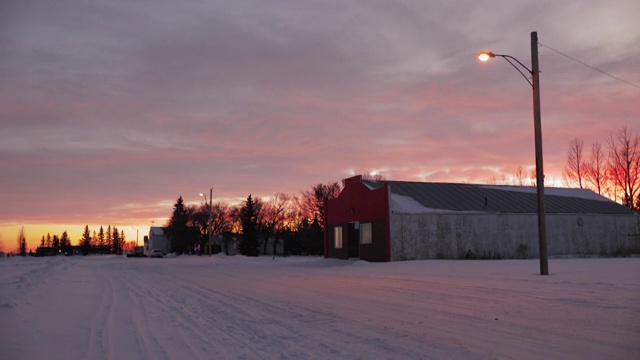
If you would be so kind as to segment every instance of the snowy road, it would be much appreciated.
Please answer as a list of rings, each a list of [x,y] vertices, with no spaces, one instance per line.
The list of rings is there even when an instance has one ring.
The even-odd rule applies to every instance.
[[[155,259],[111,257],[0,258],[0,359],[458,359],[555,359],[640,359],[640,259],[574,259],[550,261],[551,276],[537,276],[538,261],[420,261],[380,264],[312,258],[285,259],[229,257],[186,257]]]

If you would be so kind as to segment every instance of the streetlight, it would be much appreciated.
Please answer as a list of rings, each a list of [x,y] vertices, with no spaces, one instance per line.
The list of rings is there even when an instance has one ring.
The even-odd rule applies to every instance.
[[[136,248],[138,245],[138,240],[139,230],[137,228],[131,227],[132,229],[136,230]]]
[[[534,129],[535,143],[536,175],[537,189],[538,217],[539,250],[540,256],[540,275],[548,275],[548,262],[546,236],[546,227],[544,201],[544,182],[543,159],[542,145],[541,122],[540,99],[539,76],[538,48],[537,33],[535,31],[531,33],[531,47],[532,69],[530,69],[515,58],[509,55],[499,54],[495,54],[491,52],[482,52],[478,54],[478,59],[484,62],[494,57],[502,57],[514,67],[527,81],[532,86],[533,94]],[[532,81],[523,73],[522,69],[526,70],[531,76]],[[514,60],[520,67],[516,66],[511,60]]]
[[[209,244],[208,247],[208,255],[211,256],[212,250],[211,245],[212,247],[211,241],[212,243],[212,228],[211,230],[212,224],[212,188],[210,188],[209,204],[208,221],[208,230],[207,228]],[[205,201],[205,205],[207,201],[207,196],[203,193],[198,194],[204,197]]]

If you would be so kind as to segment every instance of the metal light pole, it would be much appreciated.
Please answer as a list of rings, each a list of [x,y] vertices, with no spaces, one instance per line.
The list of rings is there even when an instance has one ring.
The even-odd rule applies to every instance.
[[[133,228],[132,226],[132,229],[136,230],[136,248],[138,245],[138,240],[139,230],[137,228]]]
[[[209,204],[208,219],[208,230],[207,228],[208,235],[208,239],[209,243],[208,248],[208,255],[211,256],[212,254],[212,228],[211,230],[212,224],[212,188],[210,188]],[[205,200],[205,205],[207,201],[207,196],[203,193],[198,194],[206,199]]]
[[[535,138],[535,151],[536,169],[538,220],[539,247],[540,259],[540,275],[549,275],[546,233],[546,227],[544,197],[544,180],[543,161],[542,140],[540,98],[538,48],[537,31],[531,32],[531,47],[532,69],[528,68],[515,58],[509,55],[497,54],[490,52],[482,52],[477,56],[482,62],[497,56],[503,58],[508,62],[527,80],[532,87],[533,91],[534,134]],[[532,81],[526,76],[520,68],[510,60],[514,60],[520,67],[524,69],[531,75]]]

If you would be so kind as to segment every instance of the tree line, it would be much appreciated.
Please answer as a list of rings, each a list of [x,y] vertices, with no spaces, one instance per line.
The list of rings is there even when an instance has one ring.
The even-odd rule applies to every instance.
[[[281,255],[322,255],[324,251],[324,207],[325,199],[337,197],[343,187],[337,181],[326,184],[318,184],[294,197],[284,193],[276,193],[267,201],[249,195],[245,203],[235,206],[220,202],[213,203],[210,209],[208,204],[186,206],[181,195],[174,205],[173,214],[164,229],[170,240],[171,251],[180,254],[203,254],[208,251],[209,233],[221,236],[225,241],[215,246],[214,251],[229,253],[229,240],[240,237],[239,251],[243,254],[256,255],[261,252],[266,253],[269,240],[272,239],[272,253],[276,254],[280,248],[284,248]],[[126,242],[124,231],[119,231],[117,227],[109,225],[106,230],[102,225],[98,231],[91,231],[87,224],[77,246],[72,246],[70,238],[66,230],[60,235],[48,233],[42,237],[34,255],[83,254],[115,254],[119,255],[128,250],[133,250],[136,245],[135,241]],[[23,227],[18,236],[19,255],[26,255],[27,246]],[[382,180],[380,176],[368,178]]]
[[[342,189],[341,183],[331,182],[326,184],[318,184],[296,196],[280,193],[276,193],[267,201],[249,194],[244,203],[234,206],[220,202],[189,206],[185,205],[181,195],[173,206],[173,212],[165,228],[165,233],[169,239],[171,251],[178,254],[187,253],[208,253],[209,234],[216,235],[216,239],[222,239],[212,251],[229,254],[229,243],[232,238],[241,238],[237,249],[242,255],[255,256],[265,254],[270,250],[272,255],[321,255],[324,251],[324,208],[326,199],[336,198]],[[272,248],[268,249],[270,243]]]
[[[567,161],[563,173],[566,185],[589,189],[620,203],[625,206],[633,209],[640,210],[640,134],[635,130],[623,126],[615,132],[610,133],[605,139],[605,147],[598,141],[592,143],[588,154],[585,154],[583,139],[575,138],[570,141],[567,156]]]
[[[68,233],[65,230],[60,236],[55,234],[53,236],[49,233],[45,236],[43,235],[35,254],[41,256],[65,254],[64,255],[80,254],[84,255],[97,254],[103,255],[110,254],[120,255],[126,250],[132,250],[135,245],[135,241],[127,242],[125,236],[124,231],[119,231],[117,227],[109,225],[106,230],[101,225],[99,230],[91,232],[88,225],[85,225],[84,231],[78,242],[79,246],[72,246]],[[23,231],[21,236],[24,237]]]
[[[640,211],[640,133],[624,126],[614,132],[610,133],[604,140],[604,145],[598,141],[592,143],[590,149],[585,150],[584,141],[579,138],[572,139],[569,144],[566,163],[562,173],[562,177],[564,186],[588,189],[630,208]],[[491,177],[487,183],[499,185],[536,186],[536,170],[527,171],[519,165],[516,171],[509,180],[506,174],[502,174],[501,178]]]

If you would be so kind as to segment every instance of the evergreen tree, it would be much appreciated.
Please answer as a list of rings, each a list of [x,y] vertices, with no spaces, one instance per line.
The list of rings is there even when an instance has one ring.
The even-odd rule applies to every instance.
[[[112,253],[117,255],[121,255],[122,253],[122,244],[118,230],[114,225],[112,232],[113,230],[112,239]]]
[[[286,249],[285,250],[287,254],[300,255],[306,255],[310,254],[310,224],[308,218],[303,217],[299,224],[298,224],[296,233],[291,236],[285,244]]]
[[[84,231],[82,237],[80,241],[80,245],[82,250],[82,254],[84,255],[88,255],[91,251],[91,239],[90,232],[88,226],[89,225],[85,225]]]
[[[194,227],[189,227],[190,219],[182,197],[180,196],[174,205],[173,213],[166,228],[166,233],[170,241],[171,251],[179,254],[186,253],[192,250],[194,244],[198,238],[198,230]]]
[[[102,226],[101,225],[98,234],[98,246],[99,252],[100,254],[104,254],[105,242],[105,235],[104,230]]]
[[[111,251],[113,247],[113,239],[111,227],[109,224],[106,232],[105,243],[105,249],[107,253],[111,253]]]
[[[70,254],[71,250],[71,244],[67,231],[65,230],[60,238],[59,243],[60,241],[60,250],[65,254]]]
[[[45,245],[45,238],[43,234],[40,245],[40,247],[44,247]]]
[[[60,240],[58,235],[53,235],[51,245],[53,248],[53,249],[57,251],[60,250]]]
[[[47,247],[51,247],[53,246],[52,242],[52,238],[50,234],[51,233],[47,233],[45,245]]]
[[[324,252],[324,234],[317,215],[317,214],[313,217],[313,222],[309,222],[308,218],[304,217],[297,226],[297,231],[289,240],[289,245],[286,251],[291,254],[300,255],[322,255]]]
[[[18,251],[20,256],[26,256],[27,245],[24,231],[24,227],[21,227],[17,238],[18,246]]]
[[[240,218],[241,216],[241,221],[243,237],[239,249],[242,254],[248,256],[258,256],[259,252],[259,244],[257,236],[257,227],[258,227],[255,204],[250,193],[241,211]]]
[[[324,252],[324,235],[322,227],[320,225],[317,214],[316,215],[309,229],[310,233],[310,249],[309,253],[312,255],[322,255]]]

